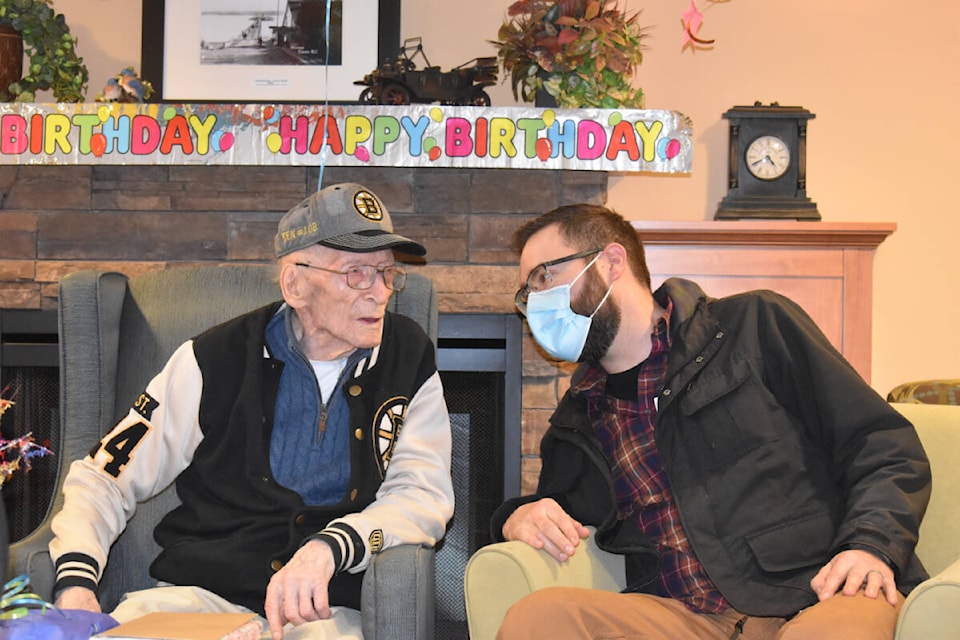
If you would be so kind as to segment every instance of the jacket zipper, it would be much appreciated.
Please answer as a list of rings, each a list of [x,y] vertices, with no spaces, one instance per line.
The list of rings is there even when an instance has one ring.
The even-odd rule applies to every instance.
[[[318,438],[322,437],[325,432],[327,425],[328,412],[327,409],[327,403],[322,403],[320,411],[318,426]]]

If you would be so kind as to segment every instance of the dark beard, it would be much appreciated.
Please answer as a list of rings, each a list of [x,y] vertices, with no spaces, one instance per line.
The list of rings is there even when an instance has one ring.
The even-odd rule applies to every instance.
[[[578,362],[599,362],[607,353],[619,330],[621,319],[620,309],[614,299],[608,298],[594,316]],[[571,307],[575,312],[588,316],[600,303],[607,291],[607,287],[592,269],[584,276],[587,280],[581,294]]]

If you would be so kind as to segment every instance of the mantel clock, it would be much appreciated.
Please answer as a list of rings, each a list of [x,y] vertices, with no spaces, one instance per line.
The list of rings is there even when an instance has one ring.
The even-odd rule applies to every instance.
[[[804,220],[821,220],[815,203],[806,196],[806,156],[807,122],[816,115],[801,107],[784,107],[775,102],[765,107],[757,102],[752,106],[736,106],[724,113],[723,117],[729,121],[728,193],[719,204],[715,219],[780,218]]]

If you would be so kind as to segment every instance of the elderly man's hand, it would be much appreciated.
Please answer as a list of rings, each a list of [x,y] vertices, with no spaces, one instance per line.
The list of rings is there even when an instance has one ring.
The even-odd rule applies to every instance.
[[[327,544],[319,540],[311,540],[302,546],[285,566],[272,577],[267,589],[265,603],[265,611],[272,637],[276,640],[283,638],[283,626],[288,622],[295,626],[307,622],[330,618],[331,613],[328,601],[328,585],[335,572],[333,553]]]
[[[102,612],[100,604],[95,593],[91,590],[84,587],[68,587],[61,592],[56,600],[55,605],[61,609],[78,609],[98,613]]]
[[[544,498],[540,500],[520,506],[512,513],[502,527],[502,532],[506,540],[520,540],[538,549],[543,549],[560,562],[564,562],[573,554],[581,539],[589,537],[589,531],[579,522],[571,517],[552,498]]]
[[[844,595],[855,595],[863,586],[865,596],[876,599],[882,590],[888,603],[893,606],[897,604],[899,597],[893,572],[887,564],[872,553],[862,550],[847,550],[838,554],[820,570],[811,581],[811,586],[820,601],[832,597],[839,591]]]

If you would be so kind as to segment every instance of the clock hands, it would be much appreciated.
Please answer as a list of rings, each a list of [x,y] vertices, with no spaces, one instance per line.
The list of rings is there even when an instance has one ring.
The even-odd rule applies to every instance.
[[[756,168],[760,163],[766,162],[773,166],[776,166],[776,163],[771,159],[769,155],[765,155],[765,156],[757,160],[750,165]]]

